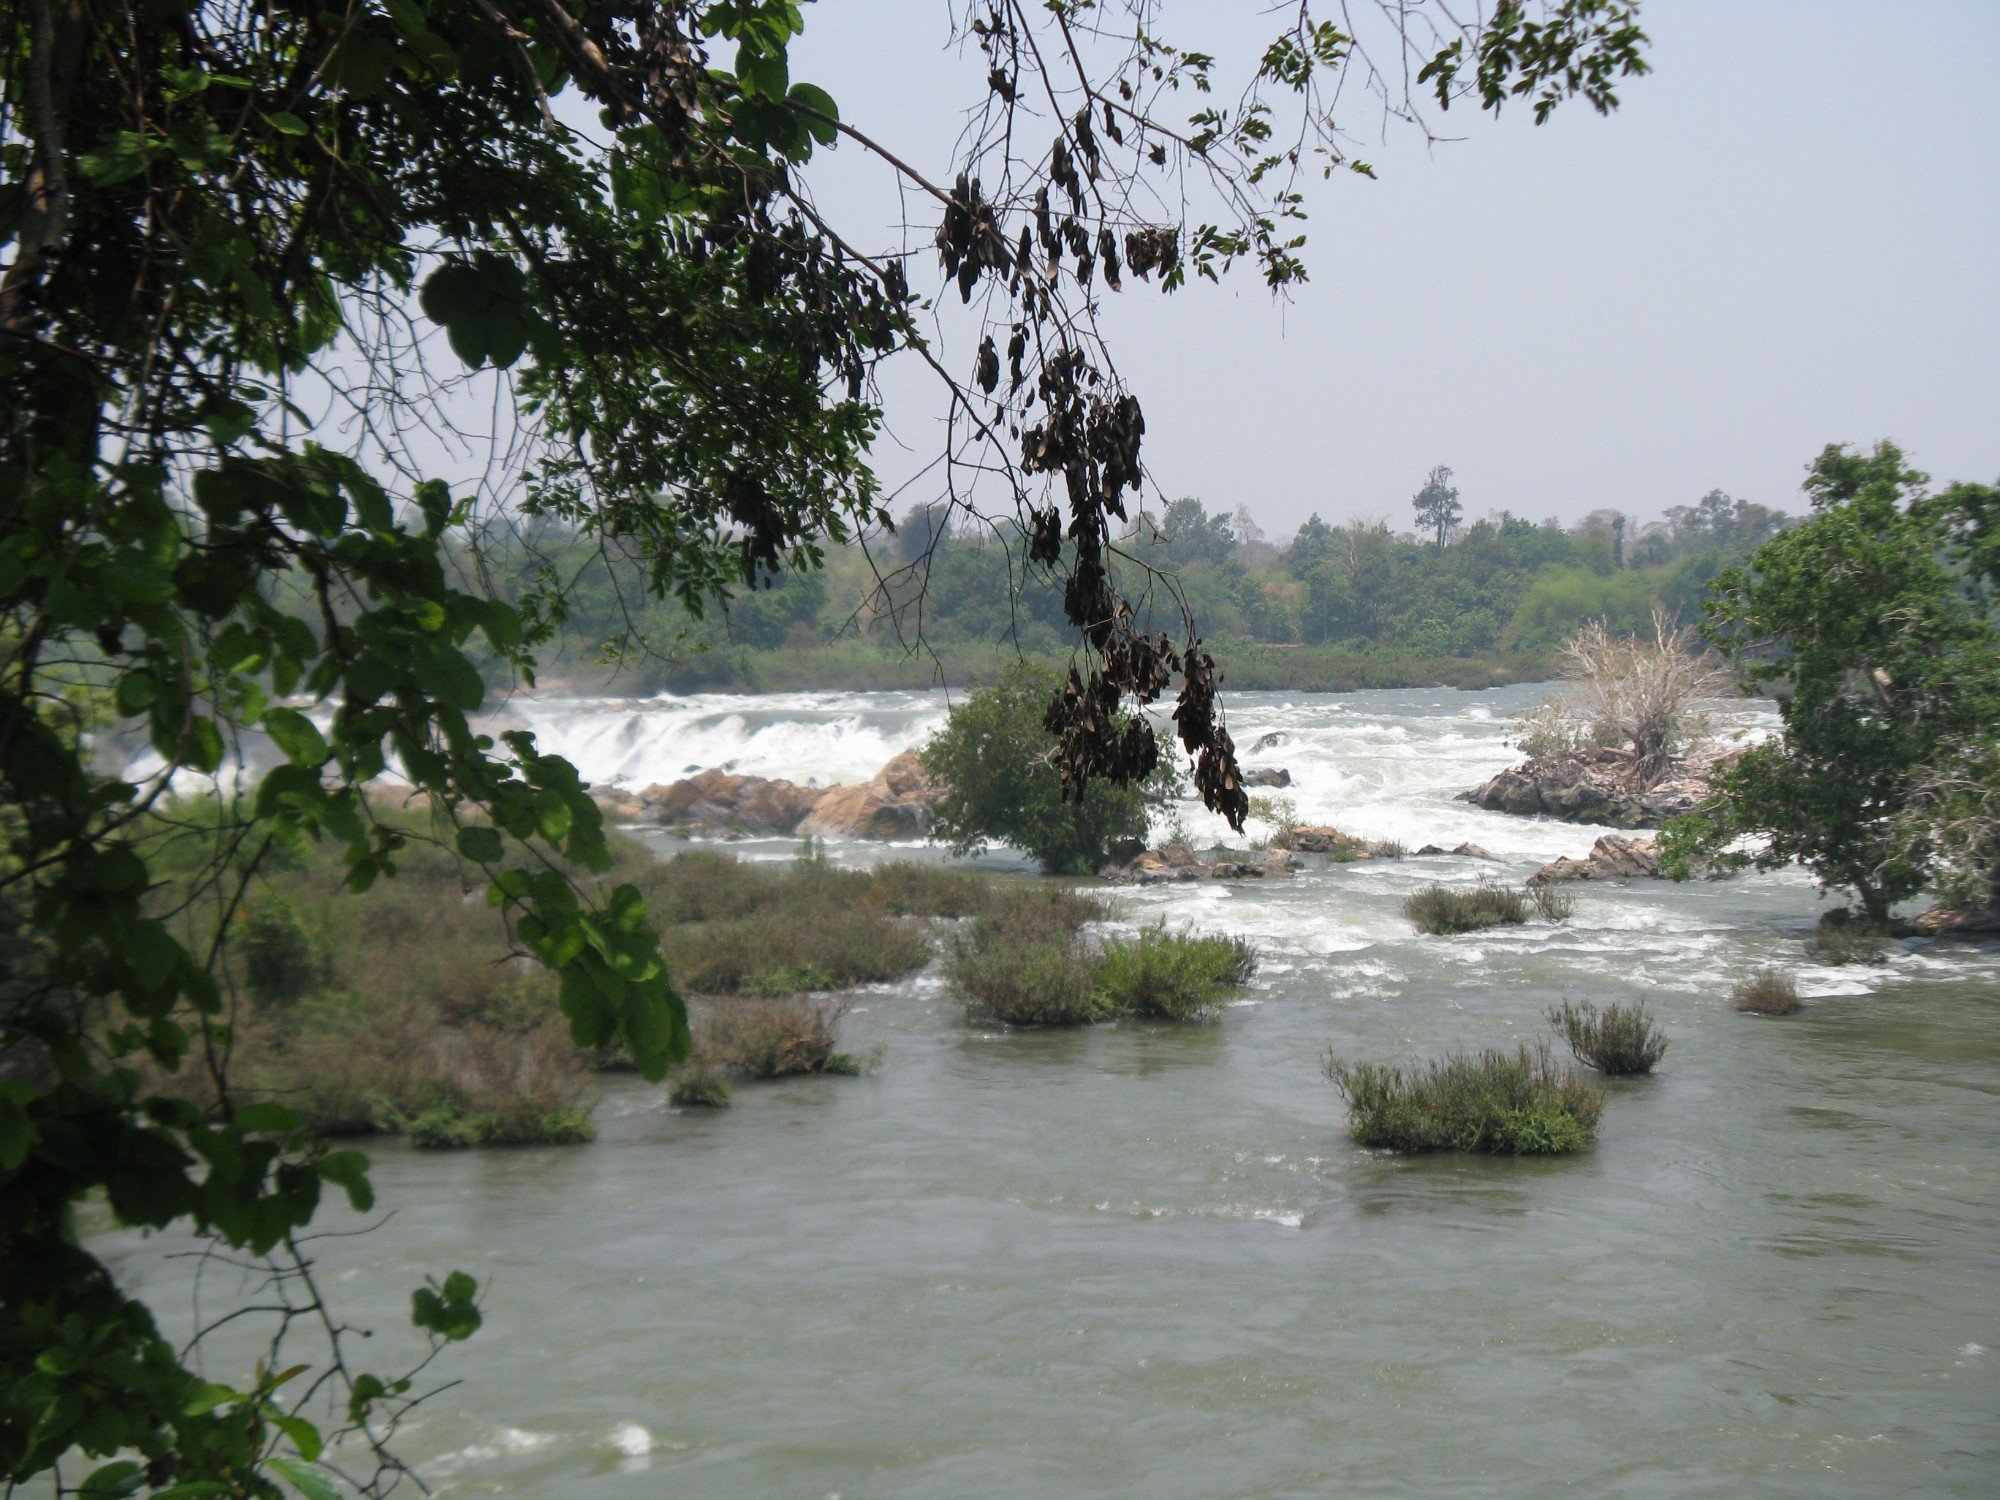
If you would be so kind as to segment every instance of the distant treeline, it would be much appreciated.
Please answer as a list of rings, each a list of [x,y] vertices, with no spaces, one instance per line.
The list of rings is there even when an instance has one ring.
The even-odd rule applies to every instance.
[[[1712,578],[1790,522],[1785,514],[1717,491],[1645,525],[1604,509],[1571,526],[1501,514],[1457,526],[1455,491],[1439,491],[1438,470],[1418,503],[1423,536],[1376,521],[1330,525],[1315,514],[1282,546],[1265,540],[1246,509],[1227,516],[1184,498],[1134,526],[1121,545],[1132,577],[1149,567],[1174,578],[1233,687],[1334,690],[1433,684],[1476,686],[1551,676],[1557,645],[1593,618],[1620,632],[1646,628],[1655,609],[1692,622]],[[1015,655],[1062,656],[1069,646],[1059,593],[1030,567],[1018,531],[955,527],[943,507],[913,507],[893,529],[826,552],[823,567],[775,575],[700,608],[645,595],[642,564],[590,539],[543,529],[488,540],[478,564],[518,598],[559,591],[563,603],[544,675],[593,685],[611,675],[626,690],[877,688],[989,679]],[[1134,591],[1159,627],[1181,636],[1180,610],[1164,584]]]

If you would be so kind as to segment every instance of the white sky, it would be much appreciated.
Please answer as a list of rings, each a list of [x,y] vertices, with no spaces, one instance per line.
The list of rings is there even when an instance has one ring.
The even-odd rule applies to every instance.
[[[1446,119],[1467,138],[1427,152],[1412,134],[1364,144],[1380,178],[1314,183],[1308,259],[1314,281],[1278,308],[1253,275],[1167,297],[1138,283],[1104,301],[1120,364],[1148,412],[1146,454],[1160,488],[1227,511],[1244,502],[1273,536],[1291,531],[1312,511],[1410,524],[1409,500],[1433,463],[1452,465],[1469,516],[1500,508],[1570,520],[1606,504],[1647,518],[1715,488],[1793,510],[1803,466],[1826,442],[1893,438],[1940,481],[2000,477],[2000,4],[1992,0],[1654,0],[1644,8],[1654,73],[1622,84],[1623,108],[1607,120],[1574,103],[1537,129],[1520,109],[1499,121],[1456,108]],[[848,120],[944,177],[958,117],[983,86],[981,68],[946,52],[946,0],[829,0],[810,8],[791,74],[827,88]],[[894,196],[851,143],[809,169],[820,203],[863,244],[893,244]],[[1226,56],[1266,41],[1278,23],[1257,0],[1167,3],[1161,30],[1174,41]],[[886,378],[890,422],[911,456],[935,451],[936,388],[912,372]],[[876,456],[885,481],[906,476],[915,461],[886,442]]]

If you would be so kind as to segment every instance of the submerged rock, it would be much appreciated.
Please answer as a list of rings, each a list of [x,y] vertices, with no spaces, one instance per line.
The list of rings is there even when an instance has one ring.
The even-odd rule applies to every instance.
[[[1656,842],[1610,834],[1596,840],[1588,857],[1582,860],[1564,857],[1544,865],[1530,876],[1527,883],[1532,886],[1571,880],[1625,880],[1637,878],[1660,878],[1659,853]]]
[[[1270,787],[1281,788],[1288,787],[1293,783],[1289,769],[1272,767],[1247,768],[1243,773],[1243,784],[1247,787]]]
[[[1242,851],[1219,848],[1209,850],[1207,860],[1182,845],[1172,845],[1156,850],[1145,850],[1128,859],[1110,861],[1099,871],[1101,877],[1114,882],[1144,884],[1197,880],[1256,879],[1290,874],[1295,863],[1286,850]]]
[[[1504,771],[1459,798],[1486,809],[1524,816],[1548,816],[1567,821],[1632,828],[1655,827],[1670,818],[1693,812],[1711,793],[1716,777],[1742,753],[1708,745],[1674,761],[1665,776],[1645,787],[1635,784],[1633,759],[1626,750],[1605,748],[1538,757]]]
[[[1369,840],[1350,835],[1330,826],[1318,825],[1298,826],[1291,830],[1290,846],[1293,852],[1328,855],[1340,860],[1353,860],[1396,857],[1404,851],[1386,841]]]
[[[1417,856],[1455,856],[1485,859],[1491,859],[1495,857],[1481,845],[1467,841],[1449,849],[1433,844],[1427,844],[1415,851]]]

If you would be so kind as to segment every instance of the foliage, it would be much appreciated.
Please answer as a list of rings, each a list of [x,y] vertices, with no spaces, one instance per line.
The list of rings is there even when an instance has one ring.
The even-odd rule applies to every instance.
[[[846,1008],[843,1002],[794,996],[776,999],[735,999],[719,1002],[707,1018],[697,1044],[697,1056],[708,1065],[734,1068],[754,1079],[765,1080],[830,1071],[853,1072],[853,1067],[828,1065],[837,1055],[834,1027]]]
[[[1416,925],[1418,932],[1433,935],[1453,935],[1501,925],[1517,925],[1526,923],[1531,905],[1530,897],[1519,889],[1482,884],[1467,889],[1435,884],[1412,893],[1404,902],[1402,914]]]
[[[992,685],[953,706],[945,725],[922,752],[925,769],[943,788],[932,810],[932,836],[950,844],[956,854],[975,852],[997,839],[1029,853],[1050,873],[1082,875],[1094,874],[1119,840],[1144,837],[1147,825],[1144,787],[1136,780],[1095,784],[1083,796],[1071,797],[1057,764],[1058,744],[1044,721],[1057,680],[1052,672],[1026,661],[1014,664]],[[1116,733],[1135,733],[1137,721],[1127,718]]]
[[[1488,25],[1397,21],[1380,67],[1354,39],[1302,16],[1279,34],[1238,108],[1210,100],[1212,57],[1157,40],[1135,5],[1129,53],[1095,81],[1067,17],[1008,7],[974,29],[994,97],[950,187],[928,181],[876,146],[787,64],[803,16],[790,0],[567,7],[559,0],[398,0],[375,8],[22,3],[0,21],[0,153],[10,258],[0,285],[0,818],[10,838],[0,897],[23,938],[0,1013],[0,1479],[126,1452],[85,1487],[136,1487],[142,1469],[265,1496],[321,1443],[274,1387],[216,1398],[74,1232],[72,1204],[100,1192],[123,1225],[177,1224],[307,1277],[294,1241],[328,1187],[368,1204],[365,1164],[233,1082],[227,922],[201,947],[156,908],[138,824],[178,778],[231,777],[233,746],[260,730],[284,759],[219,820],[194,905],[232,914],[271,851],[330,844],[356,892],[398,871],[414,839],[360,792],[394,763],[430,811],[427,833],[474,868],[523,956],[548,970],[577,1045],[619,1044],[654,1078],[688,1052],[688,1020],[638,888],[597,879],[613,861],[575,769],[519,731],[487,737],[473,727],[493,682],[532,682],[537,652],[569,619],[564,574],[539,559],[518,596],[495,598],[477,561],[484,520],[472,493],[451,494],[428,439],[491,401],[490,471],[523,477],[502,511],[635,563],[645,593],[699,616],[886,523],[866,454],[880,416],[865,398],[878,359],[907,349],[951,385],[950,471],[996,475],[1013,500],[1020,566],[1055,584],[1082,660],[1051,710],[1068,787],[1152,770],[1152,736],[1100,733],[1122,700],[1152,701],[1179,674],[1176,726],[1205,802],[1241,824],[1233,749],[1216,713],[1214,664],[1184,609],[1177,644],[1132,624],[1110,535],[1142,481],[1143,414],[1090,332],[1093,286],[1158,275],[1167,288],[1248,259],[1274,288],[1300,280],[1303,208],[1273,118],[1287,109],[1325,166],[1350,166],[1330,105],[1348,68],[1407,82],[1449,101],[1616,104],[1616,79],[1644,70],[1644,37],[1624,0],[1564,0],[1534,19],[1505,4]],[[966,378],[947,374],[900,255],[860,250],[821,217],[800,174],[836,138],[881,154],[936,211],[946,277],[991,319]],[[379,1443],[409,1385],[354,1371],[335,1347],[325,1363],[376,1463],[355,1485],[378,1493],[402,1472]],[[81,732],[108,713],[144,726],[159,767],[133,782],[93,761]],[[1218,186],[1208,222],[1130,223],[1125,204],[1167,200],[1192,165]],[[470,1279],[455,1275],[415,1300],[415,1322],[442,1340],[469,1334]],[[739,612],[762,639],[803,622],[754,603]],[[1068,102],[1032,125],[1013,105],[1041,93]],[[566,127],[554,95],[574,96],[590,132]]]
[[[286,903],[279,901],[255,906],[238,914],[239,929],[231,942],[242,962],[244,985],[251,999],[262,1006],[299,1000],[322,983],[327,967],[326,959]]]
[[[1547,881],[1531,881],[1525,888],[1538,916],[1552,923],[1565,922],[1575,911],[1575,894],[1556,883]]]
[[[1574,1152],[1591,1142],[1603,1107],[1603,1093],[1571,1069],[1553,1062],[1546,1044],[1519,1047],[1513,1054],[1491,1049],[1472,1056],[1457,1053],[1413,1067],[1344,1061],[1329,1050],[1322,1068],[1350,1106],[1350,1133],[1359,1144],[1410,1152],[1446,1150],[1535,1155]]]
[[[1548,1011],[1546,1018],[1577,1060],[1608,1075],[1648,1074],[1667,1052],[1669,1039],[1647,1013],[1643,1001],[1628,1006],[1617,1002],[1600,1009],[1589,1001],[1576,1004],[1566,1001]]]
[[[1988,583],[1977,541],[1994,492],[1961,484],[1934,496],[1892,442],[1864,454],[1831,445],[1811,464],[1805,488],[1813,503],[1812,518],[1765,543],[1744,566],[1723,572],[1705,612],[1704,632],[1748,684],[1777,694],[1784,726],[1783,736],[1749,750],[1723,777],[1710,804],[1667,829],[1662,862],[1681,869],[1703,858],[1769,868],[1799,861],[1827,886],[1851,890],[1871,921],[1886,922],[1893,904],[1923,887],[1934,857],[1928,837],[1911,838],[1911,819],[1944,765],[2000,717],[2000,642],[1980,590]]]
[[[1438,551],[1442,552],[1449,537],[1458,528],[1462,515],[1458,490],[1450,484],[1452,469],[1441,465],[1431,469],[1424,487],[1412,498],[1418,530],[1434,533]]]
[[[728,1085],[711,1064],[697,1057],[677,1071],[669,1092],[669,1103],[678,1108],[728,1108],[732,1101]]]
[[[1244,986],[1257,968],[1256,950],[1243,938],[1167,932],[1163,923],[1155,923],[1129,939],[1108,939],[1101,944],[1096,985],[1097,1009],[1101,1015],[1182,1021],[1202,1020],[1210,1017],[1228,991]]]
[[[414,1146],[433,1149],[459,1149],[488,1145],[583,1144],[595,1139],[595,1130],[584,1110],[560,1107],[530,1114],[496,1115],[460,1112],[445,1104],[431,1106],[402,1126]]]
[[[978,916],[947,944],[944,972],[947,982],[962,999],[969,1016],[1019,1026],[1082,1026],[1100,1018],[1096,960],[1078,931],[1084,922],[1106,915],[1102,903],[1073,898],[1036,899],[1038,892]]]
[[[1771,1015],[1789,1015],[1798,1012],[1802,1007],[1795,979],[1789,972],[1772,966],[1755,970],[1738,980],[1732,988],[1730,997],[1733,1007],[1740,1012]]]
[[[1818,957],[1832,964],[1878,964],[1885,961],[1890,943],[1890,931],[1887,925],[1845,910],[1837,909],[1825,913],[1816,925],[1811,947]]]
[[[1699,700],[1721,696],[1733,689],[1733,676],[1699,647],[1693,627],[1670,631],[1664,614],[1654,612],[1650,639],[1615,636],[1599,621],[1591,622],[1562,645],[1562,670],[1571,685],[1517,720],[1516,741],[1530,756],[1572,754],[1590,747],[1622,747],[1630,758],[1632,779],[1642,786],[1658,781],[1681,751],[1707,728],[1707,721],[1692,708]]]

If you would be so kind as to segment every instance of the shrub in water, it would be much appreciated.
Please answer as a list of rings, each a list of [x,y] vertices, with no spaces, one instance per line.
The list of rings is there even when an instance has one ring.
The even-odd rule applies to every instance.
[[[1647,1013],[1643,1002],[1628,1006],[1616,1003],[1601,1009],[1586,1001],[1577,1006],[1567,1001],[1546,1013],[1548,1021],[1578,1060],[1609,1075],[1647,1074],[1668,1050],[1668,1038]]]
[[[1451,935],[1502,925],[1524,924],[1528,918],[1529,900],[1520,890],[1483,884],[1467,889],[1434,884],[1407,897],[1402,913],[1415,924],[1419,932],[1434,935]]]
[[[1841,908],[1823,914],[1817,925],[1812,945],[1817,955],[1827,962],[1835,964],[1883,963],[1891,940],[1888,929],[1882,924]]]
[[[1323,1063],[1326,1074],[1348,1102],[1352,1137],[1364,1145],[1414,1152],[1453,1150],[1515,1154],[1555,1154],[1577,1150],[1591,1141],[1603,1106],[1603,1093],[1570,1068],[1553,1062],[1546,1043],[1508,1053],[1490,1049],[1475,1056],[1456,1054],[1407,1069],[1393,1065],[1345,1062],[1329,1051]]]
[[[1036,933],[979,918],[970,932],[954,939],[947,952],[944,975],[963,1000],[969,1016],[1020,1026],[1081,1026],[1098,1019],[1097,962],[1075,931]]]
[[[1539,916],[1553,923],[1559,923],[1568,919],[1574,913],[1575,899],[1572,892],[1554,883],[1546,882],[1526,887]]]
[[[437,1103],[403,1124],[404,1130],[414,1146],[429,1149],[460,1149],[486,1145],[557,1144],[587,1143],[595,1138],[595,1131],[585,1111],[561,1106],[534,1112],[514,1111],[498,1115],[464,1111],[450,1103]]]
[[[1802,1007],[1795,980],[1788,972],[1775,968],[1765,968],[1754,971],[1737,982],[1731,991],[1731,1000],[1735,1009],[1742,1012],[1771,1015],[1789,1015],[1798,1012]]]
[[[1228,991],[1246,984],[1258,965],[1254,948],[1244,939],[1168,933],[1163,924],[1153,924],[1131,939],[1107,940],[1100,954],[1096,991],[1099,1013],[1179,1021],[1203,1020],[1210,1016]]]
[[[736,999],[718,1005],[705,1025],[700,1049],[702,1057],[711,1063],[737,1067],[754,1079],[768,1079],[824,1072],[835,1053],[834,1025],[846,1009],[841,1003],[791,999]]]
[[[731,1105],[731,1093],[725,1081],[705,1059],[697,1058],[679,1071],[670,1089],[669,1102],[677,1108],[725,1108]]]

